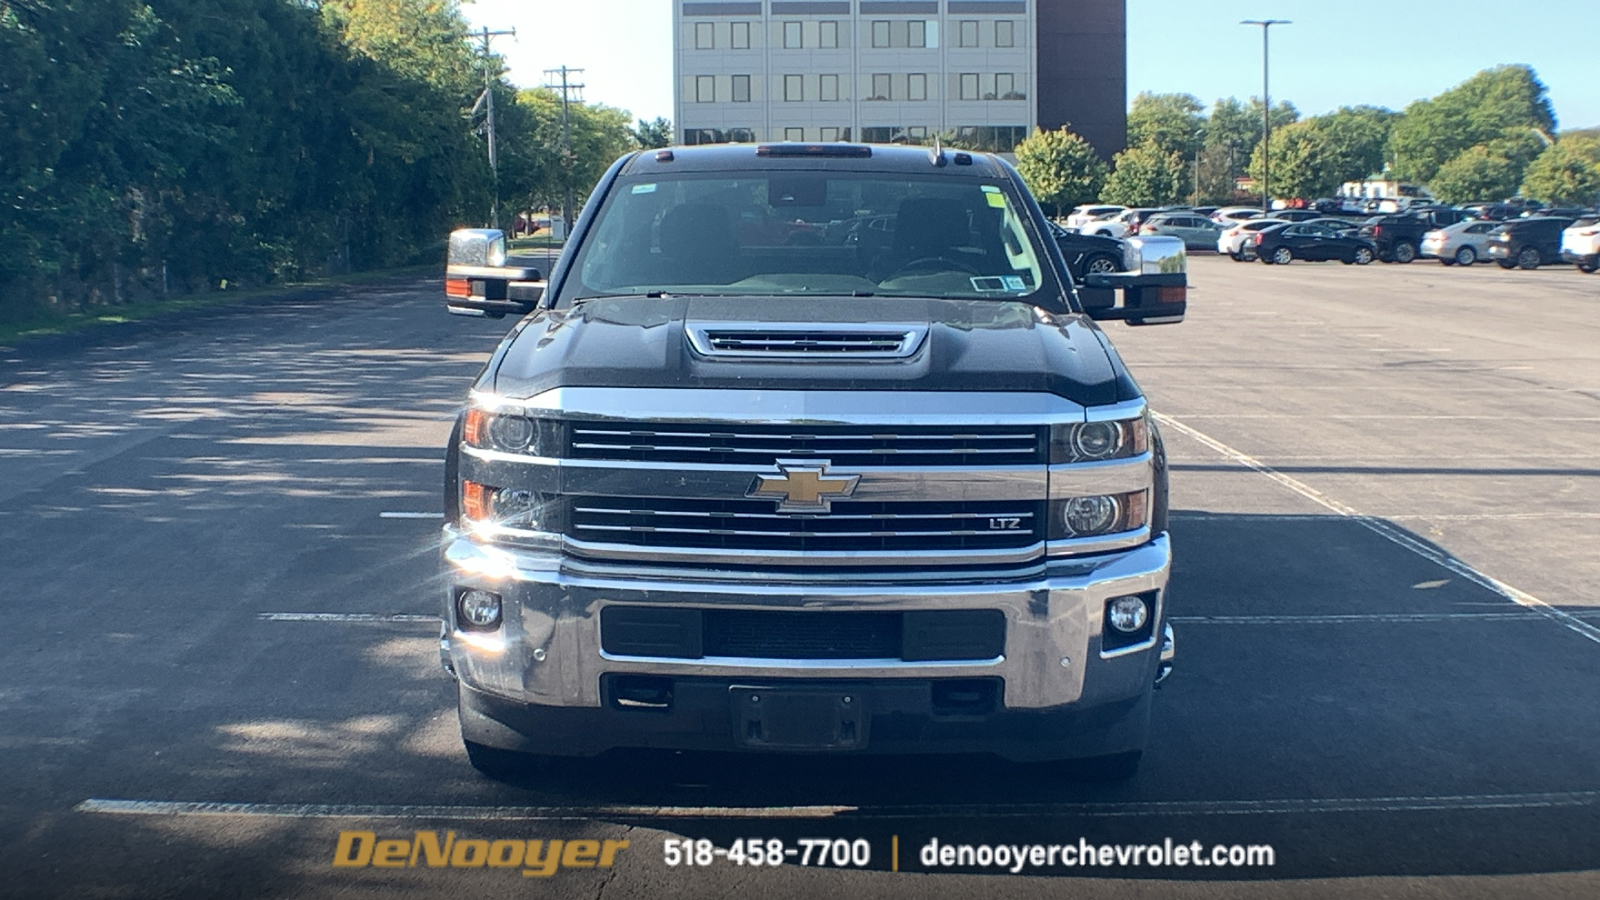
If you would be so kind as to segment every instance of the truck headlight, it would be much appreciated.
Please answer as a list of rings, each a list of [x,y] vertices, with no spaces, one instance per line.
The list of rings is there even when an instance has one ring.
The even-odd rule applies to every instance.
[[[533,491],[480,484],[472,481],[462,481],[461,512],[468,525],[536,532],[557,533],[562,531],[562,503],[553,495]]]
[[[1053,540],[1088,537],[1132,531],[1144,526],[1147,522],[1148,492],[1142,490],[1123,494],[1074,497],[1051,501],[1049,539]]]
[[[558,457],[563,455],[564,447],[563,425],[560,421],[523,415],[520,410],[491,410],[475,407],[468,410],[462,432],[465,445],[475,448],[543,457]]]
[[[1148,423],[1144,415],[1131,419],[1053,425],[1051,429],[1050,462],[1055,463],[1085,462],[1129,458],[1148,451]]]

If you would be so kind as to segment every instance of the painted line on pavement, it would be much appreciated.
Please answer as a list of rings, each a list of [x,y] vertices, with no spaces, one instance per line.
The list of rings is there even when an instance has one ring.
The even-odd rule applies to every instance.
[[[334,613],[295,612],[259,612],[257,618],[262,621],[283,622],[328,622],[351,623],[423,623],[438,624],[440,620],[439,616],[406,614]]]
[[[843,817],[865,819],[924,819],[932,817],[997,818],[1075,816],[1106,818],[1184,815],[1239,815],[1438,811],[1506,809],[1519,810],[1600,805],[1600,791],[1565,791],[1545,793],[1232,800],[893,805],[875,806],[831,805],[757,807],[598,804],[573,806],[482,806],[456,805],[310,804],[166,801],[90,798],[73,807],[76,812],[107,815],[381,819],[488,820],[588,820],[600,818],[661,819],[810,819]]]
[[[1341,502],[1328,497],[1305,483],[1279,472],[1248,455],[1164,414],[1154,414],[1159,422],[1185,434],[1233,461],[1255,471],[1340,516],[1349,518],[1382,537],[1523,607],[1535,610],[1551,620],[1593,642],[1600,644],[1600,628],[1554,607],[1537,597],[1483,573],[1443,551],[1425,544],[1386,522],[1362,514]]]

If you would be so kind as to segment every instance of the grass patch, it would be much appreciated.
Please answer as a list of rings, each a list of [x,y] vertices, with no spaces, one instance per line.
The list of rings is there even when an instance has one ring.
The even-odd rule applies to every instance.
[[[48,314],[8,323],[0,322],[0,344],[10,344],[27,338],[83,333],[97,328],[123,324],[191,311],[215,309],[316,287],[329,287],[364,283],[413,274],[439,273],[440,267],[437,263],[360,272],[240,290],[223,290],[144,301],[65,314]]]

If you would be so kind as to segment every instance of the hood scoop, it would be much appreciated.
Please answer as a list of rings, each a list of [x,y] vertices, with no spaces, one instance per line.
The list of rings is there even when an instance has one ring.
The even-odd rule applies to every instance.
[[[928,333],[927,325],[872,325],[817,323],[794,324],[748,323],[689,323],[685,324],[686,335],[695,352],[705,357],[735,359],[783,359],[846,358],[854,360],[879,360],[904,359],[916,353]]]

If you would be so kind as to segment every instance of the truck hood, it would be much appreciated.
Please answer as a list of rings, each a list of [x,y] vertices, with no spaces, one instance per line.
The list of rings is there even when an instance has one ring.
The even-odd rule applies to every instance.
[[[755,390],[875,390],[1048,392],[1089,407],[1138,398],[1140,392],[1119,361],[1101,342],[1096,324],[1081,314],[1057,314],[1017,301],[796,296],[722,297],[600,298],[579,302],[569,309],[541,310],[523,320],[487,367],[479,386],[506,397],[527,398],[557,387],[632,387]],[[920,326],[927,334],[916,351],[904,359],[812,358],[792,360],[706,356],[693,349],[688,331],[721,323],[756,329],[791,330],[820,325],[861,327]]]

